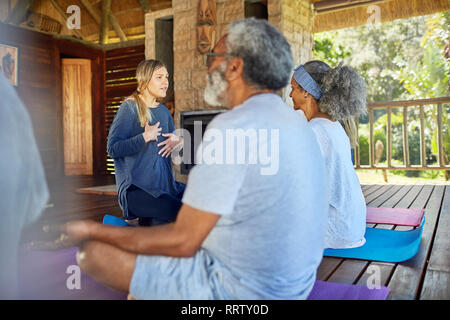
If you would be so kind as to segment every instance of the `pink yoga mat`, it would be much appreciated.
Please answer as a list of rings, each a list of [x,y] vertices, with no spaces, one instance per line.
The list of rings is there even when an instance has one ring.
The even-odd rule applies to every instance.
[[[367,223],[384,224],[389,224],[405,226],[410,226],[414,227],[419,226],[421,222],[424,215],[424,209],[416,209],[394,208],[381,208],[367,207],[367,214],[366,221]]]

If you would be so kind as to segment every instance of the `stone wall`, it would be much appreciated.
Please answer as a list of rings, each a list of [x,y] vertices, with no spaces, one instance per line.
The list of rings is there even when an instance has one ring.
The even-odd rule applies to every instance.
[[[173,16],[174,20],[173,48],[174,54],[174,75],[173,73],[175,96],[175,124],[178,128],[180,111],[201,110],[210,108],[203,102],[203,92],[205,85],[206,68],[204,64],[204,56],[196,50],[196,23],[198,0],[173,0],[171,9],[156,11],[146,15],[146,59],[155,58],[155,33],[154,20],[166,16]],[[312,35],[313,21],[313,12],[310,0],[268,0],[268,20],[283,33],[291,45],[295,65],[308,61],[311,57],[311,52],[313,45]],[[244,0],[216,0],[217,21],[216,34],[216,41],[226,33],[226,27],[230,22],[244,17]],[[283,98],[289,104],[288,89],[282,91]]]
[[[274,1],[268,0],[268,21],[279,29],[283,34],[291,45],[291,49],[295,66],[308,61],[312,58],[313,41],[312,32],[313,27],[314,11],[310,0],[276,0]],[[292,105],[292,100],[289,98],[290,86],[282,90],[281,95],[287,104]]]
[[[173,15],[174,20],[173,37],[174,65],[175,113],[175,127],[179,127],[180,112],[195,110],[211,109],[203,100],[203,91],[206,84],[206,67],[204,63],[204,56],[197,51],[196,44],[196,25],[198,0],[172,0],[172,8],[163,12],[157,11],[146,15],[146,58],[154,58],[154,19],[169,15]],[[310,0],[267,0],[268,6],[268,21],[279,29],[285,36],[291,45],[295,65],[310,60],[313,46],[312,34],[313,22],[313,12]],[[215,41],[219,40],[226,32],[226,28],[229,23],[245,17],[245,5],[244,0],[216,0],[217,23]],[[288,104],[292,105],[289,95],[289,86],[279,93]],[[185,177],[176,174],[178,180],[185,181]]]
[[[196,21],[198,0],[173,0],[172,5],[174,12],[174,68],[175,104],[175,121],[177,128],[179,123],[179,116],[180,112],[194,110],[201,110],[210,108],[203,102],[203,91],[205,86],[206,68],[204,61],[204,56],[197,51],[196,44]],[[216,41],[222,37],[226,31],[226,27],[230,22],[244,17],[244,0],[216,0],[217,19],[216,34]]]
[[[145,53],[146,59],[155,59],[156,52],[155,51],[155,41],[156,37],[155,32],[155,20],[161,18],[173,16],[173,8],[168,9],[160,10],[153,12],[147,13],[145,16]]]
[[[174,14],[174,75],[175,101],[175,126],[179,129],[180,112],[196,110],[212,109],[203,101],[203,92],[206,85],[206,73],[207,69],[204,62],[204,55],[197,52],[196,37],[196,28],[198,0],[172,0],[172,7]],[[226,27],[230,22],[244,17],[244,0],[216,0],[217,19],[216,32],[216,41],[222,37],[226,32]],[[175,176],[178,181],[186,182],[187,177],[179,174],[179,168],[175,166]]]
[[[176,108],[175,115],[176,127],[179,123],[179,113],[183,111],[209,109],[203,100],[203,90],[205,86],[206,69],[203,56],[196,51],[196,17],[198,0],[173,0],[172,5],[174,16],[174,68],[175,104]],[[313,43],[312,32],[314,15],[310,0],[268,0],[268,20],[283,33],[291,45],[295,66],[311,59]],[[244,18],[244,0],[216,0],[217,16],[216,41],[226,33],[226,28],[229,23],[237,19]],[[291,104],[289,97],[289,89],[284,89],[281,94],[287,103]]]

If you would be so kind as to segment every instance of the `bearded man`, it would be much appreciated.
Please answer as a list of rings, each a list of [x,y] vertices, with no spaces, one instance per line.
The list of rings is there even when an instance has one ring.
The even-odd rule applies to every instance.
[[[83,242],[77,257],[81,269],[106,285],[121,291],[128,292],[137,299],[306,299],[313,286],[317,269],[322,257],[327,211],[325,174],[324,165],[316,140],[304,117],[298,116],[275,92],[288,84],[293,66],[292,57],[289,44],[278,30],[263,20],[243,19],[230,24],[227,33],[207,56],[208,78],[205,99],[208,104],[225,107],[230,110],[215,117],[209,125],[197,154],[209,149],[211,143],[217,143],[215,149],[227,153],[223,161],[205,161],[195,166],[190,172],[182,206],[174,223],[159,226],[126,228],[103,225],[87,221],[69,222],[64,229],[70,238]],[[229,130],[258,133],[257,148],[227,148],[230,144],[211,139],[211,132],[221,134],[215,136],[227,137]],[[265,173],[260,170],[265,161],[257,161],[250,163],[249,159],[258,159],[260,150],[271,146],[279,151],[271,157],[278,157],[279,166],[275,172]],[[229,152],[246,161],[234,161]]]

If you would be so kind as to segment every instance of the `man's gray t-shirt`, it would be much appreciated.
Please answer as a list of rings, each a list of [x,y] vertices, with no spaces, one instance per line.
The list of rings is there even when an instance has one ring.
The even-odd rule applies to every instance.
[[[324,237],[328,206],[324,164],[315,136],[307,122],[290,108],[276,94],[259,94],[251,97],[242,104],[216,117],[209,125],[197,154],[197,159],[203,161],[191,170],[182,202],[198,209],[222,215],[202,245],[202,256],[206,255],[212,261],[207,265],[214,265],[220,278],[219,285],[223,287],[217,290],[219,298],[224,296],[236,299],[306,299],[314,283],[317,269],[323,256]],[[237,143],[243,134],[245,143]]]

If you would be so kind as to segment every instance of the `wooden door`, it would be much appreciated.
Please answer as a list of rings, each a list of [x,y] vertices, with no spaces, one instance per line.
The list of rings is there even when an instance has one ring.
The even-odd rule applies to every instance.
[[[64,150],[64,168],[66,175],[92,175],[93,171],[92,122],[92,108],[91,85],[92,74],[91,73],[91,61],[88,59],[62,59],[62,88],[63,122]]]

